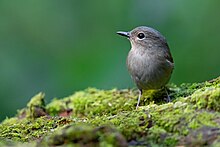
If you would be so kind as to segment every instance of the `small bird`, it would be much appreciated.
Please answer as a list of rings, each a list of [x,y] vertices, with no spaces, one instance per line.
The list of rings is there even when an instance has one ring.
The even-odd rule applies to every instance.
[[[116,34],[127,37],[130,41],[131,45],[131,49],[129,52],[127,59],[127,67],[131,77],[139,90],[139,94],[136,109],[138,108],[143,91],[144,90],[156,89],[160,89],[164,87],[168,82],[171,76],[172,72],[174,68],[174,62],[172,57],[170,51],[169,47],[165,38],[160,32],[152,28],[144,26],[139,26],[129,32],[124,32],[120,31]],[[170,103],[170,98],[167,92],[166,87],[165,89],[168,97],[167,98]]]

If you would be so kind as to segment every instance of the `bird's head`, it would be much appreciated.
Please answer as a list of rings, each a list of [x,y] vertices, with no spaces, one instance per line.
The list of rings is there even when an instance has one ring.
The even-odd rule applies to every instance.
[[[162,36],[161,33],[154,29],[149,27],[143,26],[139,26],[141,27],[136,27],[136,28],[129,32],[118,31],[117,34],[127,37],[130,40],[132,47],[139,48],[149,48],[154,46],[158,46],[166,44],[166,40],[165,37]]]

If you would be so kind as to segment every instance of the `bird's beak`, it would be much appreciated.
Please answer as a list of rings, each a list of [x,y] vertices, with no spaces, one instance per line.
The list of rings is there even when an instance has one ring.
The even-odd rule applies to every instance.
[[[128,37],[126,38],[130,38],[130,32],[126,32],[118,31],[117,34],[123,36]]]

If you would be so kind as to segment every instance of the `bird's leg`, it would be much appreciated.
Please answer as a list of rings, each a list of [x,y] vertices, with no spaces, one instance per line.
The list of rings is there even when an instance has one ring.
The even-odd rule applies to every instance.
[[[142,94],[142,89],[139,89],[139,93],[138,100],[136,107],[136,111],[138,109],[140,101]]]
[[[166,87],[163,88],[165,89],[167,96],[167,102],[171,102],[171,100]]]

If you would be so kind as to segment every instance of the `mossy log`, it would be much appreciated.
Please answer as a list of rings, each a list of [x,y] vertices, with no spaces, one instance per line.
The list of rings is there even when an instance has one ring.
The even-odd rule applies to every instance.
[[[124,147],[129,146],[220,146],[220,77],[207,82],[188,84],[182,84],[179,86],[172,84],[168,86],[168,92],[173,102],[168,103],[163,99],[167,96],[163,90],[155,91],[149,91],[145,92],[141,100],[140,106],[136,111],[137,94],[137,90],[132,89],[116,90],[118,89],[106,90],[100,90],[93,88],[89,88],[85,90],[77,92],[65,98],[55,98],[49,104],[45,104],[44,100],[45,94],[39,93],[31,99],[26,108],[19,110],[16,116],[11,118],[6,118],[0,125],[0,145],[9,146],[27,145],[28,146],[48,146],[67,145],[90,146],[120,146]]]

